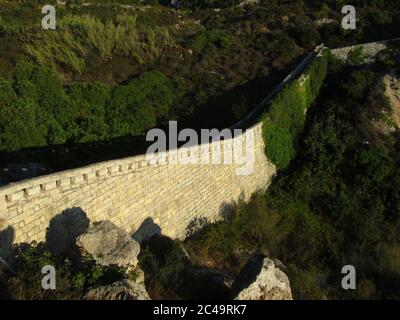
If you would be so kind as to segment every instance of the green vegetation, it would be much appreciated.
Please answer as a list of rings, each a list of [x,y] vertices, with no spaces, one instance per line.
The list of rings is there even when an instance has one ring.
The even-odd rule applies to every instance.
[[[40,65],[52,66],[55,70],[58,64],[79,73],[83,72],[91,53],[92,52],[99,56],[103,62],[109,61],[114,55],[120,55],[133,58],[139,63],[149,62],[159,57],[166,48],[173,45],[169,36],[168,29],[155,26],[138,24],[136,15],[118,15],[114,20],[109,20],[105,22],[90,16],[75,16],[65,17],[59,20],[57,26],[57,32],[50,32],[43,30],[39,33],[33,43],[26,46],[27,53],[31,55]]]
[[[121,86],[115,89],[113,93],[109,104],[107,113],[109,121],[111,124],[111,131],[113,136],[119,136],[127,134],[138,134],[149,128],[154,127],[161,119],[167,115],[174,100],[172,89],[169,80],[161,73],[155,71],[153,72],[144,74],[136,80],[131,81],[128,85]]]
[[[164,239],[155,237],[142,244],[140,256],[139,257],[140,266],[144,270],[146,277],[146,290],[153,299],[161,299],[168,298],[179,299],[179,295],[175,292],[182,286],[185,286],[185,282],[182,278],[182,274],[185,264],[185,257],[178,241],[175,242],[167,238]]]
[[[42,91],[35,78],[21,84],[15,84],[14,75],[21,61],[27,61],[38,67],[50,68],[55,74],[45,71],[55,82],[54,86],[62,86],[65,93],[61,94],[61,88],[55,89],[60,95],[43,103],[44,97],[35,106],[36,96],[29,97],[29,102],[22,103],[20,93],[16,92],[19,101],[12,103],[18,112],[13,122],[9,106],[2,112],[2,140],[0,149],[6,151],[57,144],[105,141],[125,135],[137,135],[153,126],[162,125],[165,119],[176,119],[184,126],[197,128],[230,126],[251,110],[292,68],[308,51],[321,42],[330,47],[342,46],[376,39],[389,38],[398,35],[399,9],[392,1],[359,1],[358,6],[359,23],[356,32],[346,32],[340,27],[342,3],[327,1],[261,1],[257,4],[240,7],[237,0],[211,1],[180,1],[180,9],[171,9],[168,1],[147,1],[143,4],[136,0],[97,0],[83,6],[83,1],[69,1],[66,6],[57,5],[57,30],[45,30],[41,29],[41,1],[28,0],[16,2],[1,0],[2,11],[0,15],[0,77],[12,84],[13,89],[32,91],[34,86],[39,86],[36,91]],[[275,107],[271,106],[270,132],[266,132],[267,137],[276,132],[267,151],[279,167],[285,167],[294,155],[295,137],[300,127],[301,115],[299,111],[288,107],[288,115],[281,117],[274,111],[282,101],[275,101]],[[135,94],[143,89],[141,82],[150,79],[164,83],[159,93],[165,93],[171,89],[165,102],[156,101],[149,96],[130,99],[131,106],[118,104],[117,110],[110,111],[111,96]],[[107,106],[89,107],[90,99],[85,97],[85,91],[98,91]],[[288,88],[287,99],[306,99],[300,89]],[[162,73],[167,79],[143,76],[147,72]],[[280,132],[272,129],[280,126],[281,122],[290,121]],[[70,93],[86,101],[71,102]],[[319,19],[330,18],[333,23],[319,24]],[[382,63],[391,63],[391,58],[381,55]],[[282,144],[288,144],[287,150],[279,151]],[[66,110],[59,112],[60,105],[67,106]],[[124,121],[120,126],[116,124],[122,116]],[[23,129],[20,124],[26,121],[28,125]],[[148,90],[154,84],[143,84]],[[33,132],[29,138],[26,132]]]
[[[87,83],[76,83],[64,88],[56,72],[45,67],[41,67],[22,61],[15,66],[12,80],[1,79],[0,106],[0,150],[10,151],[28,147],[61,144],[68,142],[86,142],[103,140],[117,136],[141,134],[146,130],[154,126],[167,115],[174,100],[171,81],[158,71],[147,72],[125,85],[113,88],[101,82]]]
[[[105,267],[98,265],[92,259],[85,259],[79,262],[72,259],[70,257],[55,255],[48,251],[43,243],[34,243],[28,244],[21,244],[15,248],[15,260],[13,264],[13,268],[14,274],[3,283],[4,279],[0,275],[0,296],[4,298],[9,298],[21,300],[44,299],[56,300],[75,299],[80,299],[85,292],[90,288],[94,288],[112,283],[119,280],[129,278],[135,279],[134,271],[128,275],[124,269],[117,267]],[[40,271],[47,265],[55,266],[56,271],[56,280],[57,290],[44,290],[41,285],[43,275]]]
[[[398,257],[400,220],[399,213],[400,203],[398,162],[400,157],[398,146],[398,132],[392,134],[383,132],[371,124],[371,119],[383,119],[391,107],[384,93],[380,74],[367,69],[357,70],[338,66],[336,61],[331,60],[331,67],[326,85],[314,108],[309,113],[305,131],[302,135],[298,154],[288,167],[278,175],[266,193],[255,195],[248,204],[239,204],[233,211],[233,216],[225,221],[207,226],[186,242],[189,252],[199,261],[212,261],[217,266],[237,271],[254,251],[268,252],[271,256],[279,258],[287,267],[295,299],[396,299],[400,297]],[[347,292],[341,288],[341,267],[349,264],[355,266],[357,271],[357,290]]]
[[[276,245],[285,234],[280,233],[281,229],[277,226],[280,219],[278,212],[272,209],[267,208],[265,197],[260,194],[255,194],[251,202],[247,203],[241,201],[232,207],[228,216],[225,221],[212,224],[208,224],[207,221],[201,221],[192,232],[185,244],[191,256],[195,258],[195,261],[201,264],[205,261],[212,261],[214,266],[222,269],[231,268],[237,272],[240,271],[240,267],[244,265],[251,254],[255,250],[264,252],[276,247]]]
[[[357,1],[358,27],[354,32],[340,28],[342,1],[261,0],[259,4],[238,7],[235,0],[182,1],[182,8],[177,10],[166,7],[169,1],[149,1],[150,7],[145,7],[136,0],[92,1],[92,5],[82,6],[82,1],[73,1],[57,10],[58,29],[50,32],[41,29],[40,1],[0,1],[0,150],[3,154],[34,147],[108,141],[115,138],[138,136],[169,119],[178,119],[182,125],[198,128],[229,126],[244,116],[316,45],[322,42],[330,48],[399,36],[400,13],[398,4],[393,0]],[[400,181],[398,132],[388,133],[373,124],[371,118],[391,126],[390,111],[379,72],[386,72],[398,64],[399,48],[393,47],[378,54],[377,65],[370,69],[362,67],[363,52],[359,48],[350,53],[347,68],[325,53],[309,66],[304,76],[289,85],[273,99],[262,117],[267,155],[280,170],[267,193],[254,195],[249,203],[236,203],[225,220],[211,225],[200,221],[201,229],[191,233],[184,245],[197,265],[207,265],[237,274],[252,252],[260,251],[280,259],[286,264],[295,298],[310,299],[338,298],[385,299],[400,298],[400,237]],[[109,283],[122,278],[122,270],[99,267],[89,260],[77,265],[65,257],[51,255],[40,243],[17,247],[16,273],[7,284],[8,294],[15,298],[79,298],[87,288]],[[139,261],[146,270],[148,289],[153,297],[181,298],[183,280],[180,276],[185,260],[179,243],[173,243],[166,249],[156,243],[144,245]],[[36,285],[42,275],[37,271],[45,264],[56,265],[58,290],[45,292]],[[340,288],[341,268],[348,263],[357,267],[358,291],[346,292]],[[58,162],[70,162],[70,157],[57,153]],[[328,17],[333,23],[318,23]]]
[[[308,67],[303,77],[294,81],[281,90],[275,98],[271,101],[267,112],[262,116],[263,126],[263,135],[266,147],[266,154],[278,168],[283,168],[287,167],[296,154],[297,137],[302,132],[305,120],[306,111],[314,101],[318,94],[326,75],[327,71],[328,52],[326,50],[321,57],[317,57]]]
[[[364,59],[363,48],[361,47],[356,47],[356,48],[350,51],[347,58],[347,63],[354,66],[356,65],[360,65],[363,63]]]

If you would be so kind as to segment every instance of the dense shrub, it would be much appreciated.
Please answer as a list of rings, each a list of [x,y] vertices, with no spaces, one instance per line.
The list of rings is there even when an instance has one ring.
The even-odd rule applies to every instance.
[[[101,82],[87,83],[76,83],[64,88],[56,73],[50,69],[34,65],[21,60],[16,66],[12,81],[6,80],[1,80],[0,85],[2,89],[0,93],[0,150],[12,151],[28,147],[34,147],[72,142],[88,142],[106,140],[112,137],[119,137],[125,135],[137,135],[154,126],[166,118],[175,99],[173,83],[161,73],[156,71],[145,73],[140,77],[131,81],[127,85],[123,85],[113,88]]]
[[[396,65],[396,54],[393,50],[387,49],[380,51],[377,55],[376,60],[377,64],[383,69],[391,69],[395,67]]]
[[[80,142],[98,141],[106,139],[109,135],[109,127],[106,121],[106,110],[111,94],[111,89],[107,84],[96,82],[91,84],[85,83],[78,83],[73,85],[68,88],[68,95],[72,105],[71,109],[76,110],[76,122],[80,129],[78,134],[77,139]]]
[[[388,107],[385,103],[374,103],[384,96],[384,87],[380,86],[378,74],[368,70],[348,69],[329,73],[326,87],[322,90],[315,107],[311,110],[302,135],[301,147],[292,165],[276,177],[266,194],[253,197],[250,202],[235,207],[233,218],[208,226],[187,241],[187,246],[195,256],[208,261],[217,261],[216,265],[235,271],[239,269],[243,262],[238,264],[239,256],[247,259],[247,252],[268,250],[270,256],[279,258],[286,266],[295,299],[394,299],[400,296],[399,277],[398,233],[400,226],[399,213],[399,170],[395,167],[399,157],[398,150],[393,148],[395,142],[389,133],[374,141],[377,129],[367,120],[373,116],[382,119],[382,111]],[[349,264],[355,266],[357,273],[357,290],[346,291],[340,286],[343,275],[339,272],[343,266]],[[344,74],[348,75],[346,86],[342,85]]]
[[[249,204],[247,204],[241,201],[231,208],[231,213],[225,221],[212,224],[207,224],[199,231],[191,236],[185,245],[197,258],[198,262],[213,259],[217,265],[222,265],[237,264],[239,259],[239,266],[246,262],[246,260],[254,250],[258,250],[262,251],[267,250],[274,251],[284,234],[279,226],[280,218],[276,211],[268,207],[264,196],[260,194],[255,194]]]
[[[60,300],[69,299],[80,299],[88,289],[110,284],[116,281],[127,278],[135,280],[136,275],[135,271],[128,272],[124,268],[118,267],[107,267],[95,264],[95,261],[89,258],[85,258],[81,261],[64,256],[51,253],[43,243],[33,242],[29,244],[20,244],[15,247],[14,258],[12,259],[13,273],[8,275],[6,278],[1,277],[4,282],[0,288],[0,294],[5,294],[1,290],[7,291],[10,298],[19,300],[42,299],[56,299]],[[41,271],[44,266],[53,266],[56,271],[56,290],[46,290],[42,288],[42,280],[45,275]]]
[[[297,137],[302,130],[305,120],[305,113],[307,109],[314,101],[318,94],[327,73],[327,68],[328,54],[326,51],[321,57],[317,57],[308,67],[305,72],[303,77],[294,81],[288,85],[274,97],[270,103],[268,111],[262,116],[263,124],[263,135],[266,147],[266,154],[278,168],[286,168],[295,155],[296,149]]]
[[[348,64],[353,65],[360,65],[364,62],[364,58],[363,47],[359,46],[352,50],[348,53],[347,62]]]
[[[180,243],[172,240],[166,237],[158,237],[156,236],[143,243],[139,257],[139,262],[145,273],[146,277],[145,286],[146,284],[146,290],[153,299],[166,299],[177,298],[176,292],[182,285],[187,286],[187,284],[182,284],[182,272],[184,269],[186,258],[182,250]]]
[[[158,72],[145,73],[137,79],[132,81],[127,85],[122,85],[114,90],[108,107],[107,116],[108,122],[110,123],[112,136],[118,136],[130,134],[139,134],[150,128],[155,126],[161,119],[167,115],[174,100],[172,89],[168,79],[162,74]]]

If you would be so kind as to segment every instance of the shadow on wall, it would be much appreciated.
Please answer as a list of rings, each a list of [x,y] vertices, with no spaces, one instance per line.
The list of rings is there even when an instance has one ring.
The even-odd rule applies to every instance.
[[[185,232],[185,239],[189,238],[194,237],[205,228],[212,223],[206,217],[202,216],[197,216],[190,221],[187,226]],[[235,212],[236,202],[227,203],[229,202],[224,202],[220,205],[219,212],[219,218],[222,220],[227,220],[231,219]],[[245,200],[244,192],[241,192],[238,201],[240,202]]]
[[[80,208],[73,208],[67,209],[54,217],[50,221],[46,233],[46,237],[44,247],[53,253],[59,255],[68,255],[75,246],[76,239],[88,229],[90,221],[85,212]],[[7,224],[7,223],[4,219],[0,219],[0,257],[11,264],[14,256],[14,247],[15,231],[13,227]]]
[[[46,232],[46,236],[45,247],[54,254],[61,255],[67,255],[74,251],[76,240],[79,236],[86,232],[89,226],[90,221],[85,212],[81,208],[74,207],[65,210],[51,219]]]
[[[225,220],[230,219],[233,215],[235,211],[235,207],[236,203],[230,203],[224,202],[220,205],[219,214],[223,220]],[[244,194],[243,191],[239,197],[239,201],[243,201],[244,199]]]
[[[142,243],[147,240],[156,235],[161,236],[161,227],[154,222],[152,218],[149,217],[143,221],[140,227],[133,233],[132,238],[137,241],[137,242]]]
[[[9,300],[11,297],[7,284],[7,277],[3,276],[9,271],[9,266],[13,261],[14,252],[13,248],[13,244],[15,236],[15,232],[13,227],[7,224],[6,220],[0,218],[0,300]]]
[[[194,217],[189,223],[186,229],[185,237],[187,238],[194,237],[199,232],[210,224],[209,220],[205,217]]]
[[[0,257],[4,259],[5,261],[10,262],[9,260],[12,259],[13,255],[13,244],[15,237],[15,232],[13,227],[7,224],[6,220],[2,219],[0,219]]]
[[[219,214],[223,220],[228,220],[232,218],[235,213],[237,209],[238,204],[247,202],[246,201],[246,196],[243,190],[241,192],[237,200],[229,203],[228,202],[224,202],[220,205]]]

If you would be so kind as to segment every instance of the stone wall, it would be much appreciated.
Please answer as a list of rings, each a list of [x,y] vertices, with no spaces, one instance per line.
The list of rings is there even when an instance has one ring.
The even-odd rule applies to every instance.
[[[265,189],[276,171],[275,166],[268,161],[264,154],[264,146],[261,123],[249,129],[254,135],[255,146],[254,153],[254,173],[247,176],[237,175],[236,169],[242,166],[233,164],[194,164],[164,163],[147,159],[144,155],[100,163],[78,169],[53,174],[10,185],[0,189],[0,206],[3,229],[7,227],[12,229],[14,243],[36,240],[43,241],[55,234],[64,233],[79,233],[79,229],[90,221],[110,220],[130,232],[137,230],[146,219],[150,218],[161,228],[161,232],[167,236],[181,238],[185,236],[188,224],[196,218],[204,217],[211,221],[218,219],[227,207],[242,196],[246,200],[256,190]],[[226,145],[222,140],[208,144],[187,148],[181,154],[189,160],[193,160],[219,149],[223,158]],[[245,141],[246,135],[244,134],[228,141],[236,145],[241,141]],[[173,155],[165,154],[172,159]]]
[[[0,188],[0,254],[13,243],[36,241],[45,241],[61,251],[63,245],[84,231],[90,222],[110,220],[132,234],[149,222],[161,229],[162,234],[175,238],[185,238],[189,224],[199,218],[205,218],[209,221],[214,221],[222,217],[231,204],[242,198],[247,201],[253,192],[267,188],[276,172],[276,168],[265,155],[265,147],[262,135],[262,123],[256,123],[249,128],[246,133],[230,140],[228,144],[237,145],[246,140],[247,132],[254,133],[254,172],[249,175],[238,175],[237,169],[243,165],[221,163],[217,164],[202,164],[203,155],[215,154],[215,150],[219,150],[221,159],[225,157],[226,142],[222,141],[182,149],[181,154],[189,160],[201,160],[194,164],[181,164],[170,161],[151,161],[143,155],[99,163],[81,168],[57,173],[20,182]],[[304,58],[294,70],[274,91],[276,93],[301,73],[310,62],[323,51],[325,47],[321,46]],[[176,155],[165,153],[166,159],[173,160]],[[270,93],[264,101],[263,107],[272,96]],[[248,122],[258,116],[246,117]]]
[[[175,238],[185,238],[191,223],[200,218],[205,218],[210,222],[220,219],[233,203],[241,199],[248,200],[252,193],[267,188],[276,172],[276,168],[265,155],[265,147],[262,135],[262,123],[256,121],[245,133],[226,142],[222,141],[181,149],[181,153],[190,161],[197,159],[197,164],[185,164],[157,161],[150,161],[143,155],[95,164],[90,166],[49,175],[20,182],[0,188],[0,255],[6,256],[3,249],[14,243],[37,241],[44,241],[51,244],[55,250],[61,250],[68,242],[84,231],[90,222],[109,220],[133,234],[139,229],[159,228],[162,234]],[[201,164],[204,154],[215,155],[217,149],[222,160],[225,156],[225,148],[231,145],[242,145],[242,149],[246,149],[246,138],[249,131],[254,137],[254,172],[249,175],[238,175],[237,169],[244,165],[222,163],[218,164]],[[325,47],[321,46],[306,56],[290,74],[264,100],[256,109],[264,107],[270,98],[290,82],[299,77],[304,69]],[[258,114],[252,113],[244,120],[248,121],[257,120]],[[167,160],[177,156],[165,153]]]
[[[254,123],[255,119],[257,122],[264,111],[265,107],[273,97],[275,97],[277,93],[281,91],[285,86],[289,84],[293,81],[301,76],[304,70],[309,64],[313,59],[323,52],[326,48],[322,45],[320,45],[304,57],[302,61],[292,70],[290,74],[273,89],[253,110],[231,128],[238,128]]]
[[[361,47],[363,48],[363,54],[365,57],[365,61],[366,63],[375,61],[374,60],[374,59],[379,52],[387,48],[390,41],[400,41],[400,38],[395,39],[392,39],[387,41],[383,41],[363,44],[346,47],[331,50],[331,53],[339,59],[344,61],[348,59],[348,55],[351,51]]]

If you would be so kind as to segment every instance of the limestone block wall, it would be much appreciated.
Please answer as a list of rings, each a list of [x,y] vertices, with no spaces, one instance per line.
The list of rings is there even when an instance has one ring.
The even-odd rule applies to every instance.
[[[363,48],[363,53],[365,57],[365,62],[372,62],[378,53],[383,50],[387,48],[388,46],[389,41],[398,41],[400,40],[398,37],[397,39],[393,39],[386,41],[375,42],[345,47],[331,50],[331,53],[339,59],[342,60],[347,60],[347,58],[350,52],[355,49],[361,47]]]
[[[265,189],[276,172],[276,168],[265,156],[262,135],[262,124],[260,123],[247,130],[254,132],[254,172],[249,175],[237,175],[236,169],[242,166],[234,164],[201,164],[184,164],[147,160],[144,155],[100,163],[77,169],[53,174],[25,181],[0,188],[0,224],[12,229],[14,243],[45,240],[49,235],[48,227],[60,217],[78,211],[74,224],[80,225],[102,220],[109,220],[131,233],[138,229],[145,219],[150,218],[160,227],[163,234],[175,238],[184,238],[189,223],[195,218],[204,217],[211,221],[220,218],[226,206],[237,200],[242,196],[246,199],[257,190]],[[223,159],[225,146],[223,140],[206,145],[200,150],[197,145],[184,150],[183,156],[193,160],[219,149]],[[245,141],[244,134],[229,141],[234,144]],[[64,232],[72,226],[70,221],[58,232]],[[173,155],[166,155],[172,160]]]

